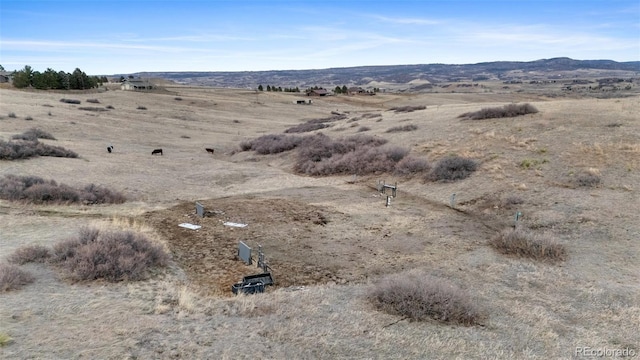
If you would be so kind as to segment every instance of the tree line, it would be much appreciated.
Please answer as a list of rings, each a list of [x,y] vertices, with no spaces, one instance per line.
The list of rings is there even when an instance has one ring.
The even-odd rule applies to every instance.
[[[266,86],[266,91],[281,92],[300,92],[300,91],[298,87],[292,88],[287,88],[277,87],[269,85]],[[259,91],[265,91],[265,88],[261,84],[257,87]]]
[[[35,71],[28,64],[21,70],[13,71],[13,83],[14,87],[19,88],[31,87],[44,90],[54,89],[67,90],[81,90],[95,88],[109,81],[105,76],[100,77],[94,76],[89,76],[77,67],[72,73],[67,73],[63,71],[56,71],[50,68],[43,72]]]
[[[266,87],[266,91],[273,92],[300,92],[299,87],[291,88],[285,88],[268,85]],[[341,86],[343,87],[337,86],[332,91],[336,94],[348,94],[349,91],[346,85]],[[308,93],[313,90],[318,90],[323,88],[316,86],[308,88],[304,91]],[[260,84],[257,89],[259,91],[265,91],[265,87]],[[365,91],[370,94],[371,92],[376,93],[381,90],[378,88],[374,88],[373,91]]]

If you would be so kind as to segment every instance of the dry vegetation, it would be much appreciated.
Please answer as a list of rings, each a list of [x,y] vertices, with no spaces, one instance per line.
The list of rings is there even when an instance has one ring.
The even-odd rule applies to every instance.
[[[94,204],[119,204],[126,201],[126,197],[121,193],[109,189],[103,186],[92,184],[87,185],[79,189],[74,188],[65,184],[59,184],[53,180],[46,180],[42,178],[34,176],[23,176],[7,175],[0,180],[0,199],[37,204],[67,204],[80,203],[89,205]]]
[[[470,112],[459,115],[459,118],[474,120],[478,120],[513,117],[538,113],[537,109],[529,103],[523,104],[510,104],[500,107],[484,108],[475,112]]]
[[[17,265],[0,263],[0,292],[4,292],[12,290],[17,290],[35,281],[35,277],[28,272],[25,271],[18,266]]]
[[[368,295],[370,300],[376,308],[394,315],[398,315],[413,321],[435,320],[446,323],[469,325],[476,325],[481,323],[483,315],[469,295],[462,289],[442,279],[423,273],[401,273],[387,276],[373,286]]]
[[[309,106],[293,105],[297,94],[176,86],[152,94],[115,90],[67,96],[99,101],[112,111],[77,111],[79,102],[59,102],[60,93],[0,89],[0,114],[31,114],[33,121],[4,116],[0,130],[0,184],[0,250],[0,358],[224,358],[396,358],[400,359],[573,358],[576,346],[640,351],[636,320],[640,316],[638,191],[640,187],[640,96],[594,99],[553,92],[549,85],[513,84],[513,93],[501,83],[486,82],[479,93],[380,93],[375,96],[318,98]],[[239,240],[264,251],[276,283],[261,295],[232,297],[231,285],[262,270],[236,260]],[[526,120],[460,121],[459,114],[488,109],[523,103],[540,110],[526,115]],[[77,151],[83,158],[42,157],[13,161],[5,149],[51,143]],[[398,196],[386,207],[386,196],[375,189],[379,181],[398,185]],[[298,135],[283,133],[299,125],[327,124],[332,127]],[[68,192],[82,201],[42,201],[57,192]],[[415,124],[413,131],[387,132],[391,125]],[[86,191],[97,198],[126,197],[128,202],[91,200]],[[206,217],[195,215],[194,201],[205,205]],[[202,226],[198,231],[177,226],[186,222]],[[249,224],[243,228],[225,226],[225,222]],[[150,156],[155,148],[163,148],[164,156]],[[9,141],[16,133],[30,139]],[[57,140],[41,138],[49,130]],[[46,192],[28,189],[46,185]],[[523,216],[514,224],[515,212]]]

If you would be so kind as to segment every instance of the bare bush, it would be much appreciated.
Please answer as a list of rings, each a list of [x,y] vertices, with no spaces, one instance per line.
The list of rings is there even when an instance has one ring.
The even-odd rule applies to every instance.
[[[143,235],[129,231],[101,231],[91,228],[83,228],[77,237],[59,243],[54,246],[54,260],[68,273],[70,278],[83,281],[101,279],[114,282],[120,281],[144,279],[152,268],[167,266],[169,257],[162,247],[154,244]]]
[[[387,131],[386,129],[386,133],[403,132],[407,132],[416,130],[419,128],[415,125],[405,125],[403,126],[398,126],[390,128]]]
[[[10,160],[25,159],[37,156],[45,156],[60,157],[77,158],[78,154],[70,150],[57,146],[46,145],[37,141],[20,141],[16,142],[12,141],[7,142],[0,139],[0,160]]]
[[[396,163],[409,153],[407,149],[395,147],[380,148],[387,140],[371,136],[360,135],[334,140],[323,134],[317,134],[312,136],[305,137],[298,147],[298,157],[294,168],[297,172],[312,175],[328,175],[344,173],[370,174],[392,171]]]
[[[310,124],[327,123],[334,122],[342,120],[347,119],[348,116],[345,114],[334,112],[332,112],[332,116],[324,118],[319,118],[307,120],[306,123]]]
[[[138,106],[137,109],[140,110],[146,110],[148,109],[144,106]]]
[[[80,107],[77,109],[85,111],[100,112],[108,111],[108,109],[101,107]]]
[[[574,182],[576,186],[581,187],[596,187],[600,185],[602,181],[600,174],[596,172],[585,171],[579,174],[574,178]]]
[[[292,127],[285,130],[284,132],[287,133],[300,133],[309,132],[326,128],[331,126],[331,125],[324,123],[304,123]]]
[[[459,324],[468,326],[480,324],[484,316],[472,300],[469,294],[462,289],[442,279],[419,272],[410,272],[387,276],[374,286],[368,293],[368,298],[377,309],[395,315],[401,316],[412,321],[436,320],[444,323]]]
[[[15,118],[18,116],[14,113],[16,112],[9,112],[8,115],[9,118]]]
[[[362,126],[356,131],[360,132],[364,132],[372,130],[371,129],[371,128],[366,126]]]
[[[86,186],[82,189],[76,189],[64,184],[59,184],[52,180],[45,180],[41,178],[32,176],[23,176],[7,175],[0,180],[0,198],[12,201],[20,201],[28,203],[42,204],[47,203],[61,204],[78,203],[91,204],[114,203],[122,203],[126,201],[126,197],[122,194],[104,187],[91,184]]]
[[[452,181],[464,179],[471,175],[477,169],[478,163],[474,160],[457,156],[452,156],[439,160],[431,171],[427,178],[433,181]]]
[[[56,140],[56,138],[51,134],[43,130],[36,128],[31,128],[23,133],[16,135],[12,136],[12,139],[23,140],[34,141],[38,139]]]
[[[407,156],[397,163],[395,167],[394,174],[402,176],[413,176],[421,174],[427,174],[431,170],[431,166],[427,160],[423,158],[418,158],[410,156]]]
[[[59,101],[61,102],[71,104],[81,104],[81,100],[69,99],[64,98]]]
[[[98,104],[101,102],[97,99],[87,99],[86,102],[91,103]]]
[[[484,108],[478,111],[465,113],[458,116],[460,118],[464,118],[474,120],[478,120],[498,118],[503,118],[519,116],[530,114],[538,113],[538,110],[533,106],[528,103],[523,104],[509,104],[502,107]]]
[[[109,109],[110,109],[110,110],[115,108],[111,105],[108,105],[104,108]]]
[[[496,236],[490,240],[489,244],[498,251],[504,254],[541,260],[545,260],[553,262],[566,260],[567,254],[564,246],[558,243],[552,238],[546,235],[541,235],[528,232],[522,229],[508,229],[501,232]]]
[[[519,196],[511,195],[512,196],[507,196],[502,202],[503,206],[508,209],[514,208],[517,205],[523,204],[524,200],[520,197]]]
[[[33,117],[29,116],[27,116],[26,115],[25,120],[30,121],[34,120],[33,119]]]
[[[426,108],[426,106],[403,106],[399,107],[393,107],[388,109],[397,113],[400,113],[405,112],[403,113],[412,112],[418,110],[425,110]]]
[[[0,263],[0,291],[4,292],[12,290],[17,290],[35,281],[34,276],[27,272],[23,270],[17,265]]]
[[[297,147],[303,139],[298,136],[291,136],[279,134],[272,134],[270,135],[265,135],[249,141],[245,141],[241,142],[240,147],[242,151],[247,151],[252,150],[259,154],[275,154],[291,150]]]
[[[41,245],[27,245],[19,248],[10,255],[7,260],[11,263],[22,265],[22,264],[35,262],[38,263],[42,263],[47,261],[47,259],[51,257],[51,252],[49,248]]]

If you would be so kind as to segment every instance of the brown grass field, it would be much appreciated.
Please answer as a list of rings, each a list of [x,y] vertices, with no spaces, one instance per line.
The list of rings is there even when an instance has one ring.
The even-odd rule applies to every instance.
[[[134,230],[161,244],[171,255],[170,266],[146,280],[134,282],[70,282],[48,263],[21,264],[36,280],[18,290],[0,292],[0,359],[314,359],[575,359],[576,348],[627,349],[640,355],[640,95],[615,98],[560,97],[524,91],[503,91],[496,85],[475,93],[395,94],[314,98],[312,105],[294,105],[300,95],[168,85],[163,92],[142,93],[113,90],[87,93],[62,93],[0,89],[0,141],[37,127],[58,139],[40,141],[77,152],[79,158],[40,157],[0,162],[0,175],[37,176],[73,186],[102,185],[125,194],[130,201],[109,205],[36,205],[0,200],[0,263],[25,244],[51,246],[76,234],[81,227]],[[481,165],[469,178],[451,183],[386,175],[310,177],[294,173],[295,152],[267,155],[238,151],[240,142],[268,134],[277,134],[311,119],[330,117],[334,111],[348,116],[319,131],[333,138],[358,134],[359,126],[370,128],[365,134],[386,138],[390,144],[409,148],[411,155],[433,163],[452,154],[476,160]],[[440,278],[468,292],[485,317],[480,325],[466,326],[430,321],[413,321],[378,311],[365,296],[384,276],[416,271]],[[492,238],[513,225],[515,212],[521,211],[520,230],[549,238],[566,248],[566,259],[554,262],[506,255],[489,246]],[[263,249],[276,282],[265,294],[233,296],[230,285],[261,270],[236,260],[238,240]],[[511,118],[464,121],[459,114],[528,101],[540,112]],[[379,180],[398,184],[398,195],[387,208],[384,197],[375,188]],[[596,186],[578,186],[577,176],[596,173],[602,181]],[[81,110],[87,99],[99,99],[99,107],[112,106],[106,111]],[[195,201],[201,202],[212,215],[201,219],[195,215]],[[422,111],[396,112],[391,107],[426,106]],[[198,231],[177,227],[183,221],[203,226]],[[246,229],[223,226],[223,221],[247,223]],[[389,128],[416,125],[413,131],[386,132]],[[81,105],[59,102],[62,97],[81,100]],[[150,155],[155,148],[163,148],[163,156]],[[456,193],[453,209],[449,198]]]

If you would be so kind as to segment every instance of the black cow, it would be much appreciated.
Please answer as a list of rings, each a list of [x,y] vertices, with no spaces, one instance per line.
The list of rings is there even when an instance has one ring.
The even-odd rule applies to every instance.
[[[154,149],[151,154],[153,155],[158,154],[163,155],[163,150],[161,149]]]
[[[205,148],[205,150],[209,153],[214,154],[214,149],[212,148]]]

